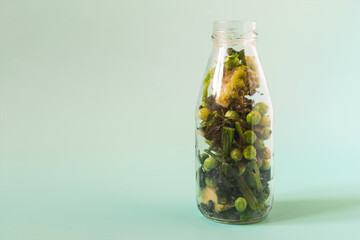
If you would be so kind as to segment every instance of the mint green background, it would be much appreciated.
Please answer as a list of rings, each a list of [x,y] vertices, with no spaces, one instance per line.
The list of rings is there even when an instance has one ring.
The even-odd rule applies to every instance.
[[[204,0],[198,1],[126,1],[34,0],[30,1],[0,0],[0,240],[33,240],[194,239],[355,239],[360,225],[359,123],[360,55],[359,38],[360,2],[355,0],[229,1]],[[211,46],[211,22],[218,19],[253,19],[258,22],[259,36],[258,49],[267,78],[274,106],[275,186],[275,203],[270,216],[264,221],[255,225],[235,226],[212,223],[201,216],[195,206],[194,135],[194,123],[193,110]]]

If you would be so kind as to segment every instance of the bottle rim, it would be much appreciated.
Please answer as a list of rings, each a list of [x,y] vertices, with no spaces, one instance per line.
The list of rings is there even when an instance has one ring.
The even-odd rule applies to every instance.
[[[256,26],[256,21],[248,20],[219,20],[213,22],[213,31],[212,36],[211,36],[213,40],[224,41],[250,40],[256,40],[258,34]]]

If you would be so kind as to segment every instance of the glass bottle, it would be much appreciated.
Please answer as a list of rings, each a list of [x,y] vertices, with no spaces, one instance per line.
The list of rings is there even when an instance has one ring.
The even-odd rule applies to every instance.
[[[273,167],[273,111],[265,77],[260,63],[256,48],[256,41],[257,37],[256,22],[250,21],[215,21],[213,25],[213,47],[204,77],[196,107],[196,172],[197,204],[200,211],[205,217],[217,222],[237,224],[245,224],[259,222],[267,216],[272,206],[273,194]]]

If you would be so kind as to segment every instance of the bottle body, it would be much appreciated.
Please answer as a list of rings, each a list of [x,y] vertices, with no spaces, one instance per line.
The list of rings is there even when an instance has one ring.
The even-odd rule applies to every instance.
[[[273,186],[272,182],[273,174],[272,166],[273,160],[273,114],[271,102],[266,82],[256,49],[256,42],[250,35],[255,32],[253,22],[241,23],[243,27],[237,34],[231,33],[227,22],[214,23],[215,29],[220,36],[213,34],[214,44],[196,106],[196,172],[197,202],[200,212],[209,219],[220,222],[238,224],[244,224],[256,222],[265,218],[271,209],[273,196]]]

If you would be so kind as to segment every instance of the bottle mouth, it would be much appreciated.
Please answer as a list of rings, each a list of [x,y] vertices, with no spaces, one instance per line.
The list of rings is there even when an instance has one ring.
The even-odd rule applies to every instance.
[[[231,20],[229,21],[223,20],[219,21],[214,21],[213,24],[213,32],[212,36],[211,36],[213,40],[225,40],[229,41],[244,40],[255,40],[257,39],[257,35],[256,22],[254,21],[249,21],[247,20],[243,21]]]

